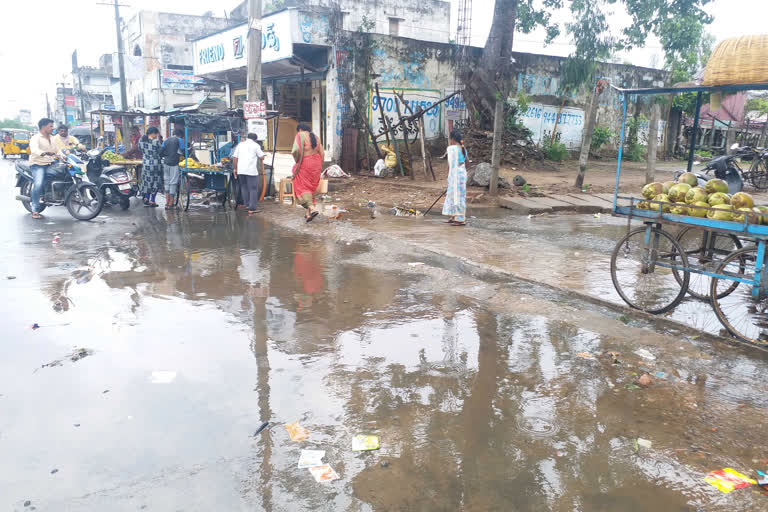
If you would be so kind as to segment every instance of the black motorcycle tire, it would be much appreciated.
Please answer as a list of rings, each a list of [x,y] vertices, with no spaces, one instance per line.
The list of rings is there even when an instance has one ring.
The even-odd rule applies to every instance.
[[[27,181],[23,183],[20,189],[20,195],[31,197],[32,186],[33,182]],[[28,212],[32,213],[31,201],[21,201],[23,205]],[[39,208],[38,213],[40,213],[44,211],[46,207],[46,203],[41,203]]]
[[[65,199],[65,204],[70,214],[74,218],[78,220],[85,221],[91,220],[100,214],[104,204],[104,199],[102,194],[98,187],[94,185],[81,183],[71,188],[67,193]],[[97,203],[93,209],[88,209],[88,212],[84,214],[80,209],[77,209],[79,196],[86,193],[93,196]]]
[[[123,211],[125,211],[129,209],[131,205],[130,202],[130,198],[128,197],[124,196],[120,197],[120,205]]]

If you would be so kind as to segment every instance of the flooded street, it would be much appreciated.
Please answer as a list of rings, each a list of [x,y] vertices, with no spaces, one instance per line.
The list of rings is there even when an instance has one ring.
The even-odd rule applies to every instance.
[[[756,485],[725,494],[703,480],[708,472],[728,467],[755,479],[755,469],[768,470],[764,423],[768,409],[768,356],[762,352],[654,325],[644,318],[588,303],[548,287],[474,271],[456,261],[378,241],[342,242],[326,235],[323,222],[289,231],[269,218],[296,213],[270,204],[257,219],[203,206],[186,213],[134,206],[128,212],[108,208],[92,222],[75,222],[62,207],[48,208],[43,221],[34,221],[16,200],[11,161],[0,162],[0,210],[4,217],[0,312],[4,344],[0,373],[0,510],[27,510],[344,511],[458,510],[473,511],[768,511],[768,496]],[[585,230],[573,245],[568,230],[518,228],[516,237],[522,245],[540,238],[578,252],[609,253],[624,228],[610,223]],[[340,479],[322,484],[297,465],[301,449],[321,450]],[[592,274],[572,278],[613,290],[606,265],[596,263]],[[352,438],[357,434],[379,435],[381,449],[367,452],[352,451]],[[310,432],[306,441],[292,441],[283,425],[297,421]],[[517,264],[531,268],[565,256],[544,254]],[[478,241],[500,220],[479,220]]]

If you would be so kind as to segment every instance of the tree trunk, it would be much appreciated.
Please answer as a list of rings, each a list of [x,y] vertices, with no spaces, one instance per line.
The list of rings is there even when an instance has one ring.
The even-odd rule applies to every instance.
[[[506,101],[498,98],[495,105],[494,120],[494,132],[492,148],[491,169],[489,192],[492,195],[496,195],[498,191],[499,172],[501,155],[501,151],[503,143],[504,113],[504,105]]]
[[[493,21],[483,55],[482,67],[486,77],[493,77],[495,98],[494,119],[493,125],[492,168],[489,191],[492,196],[498,193],[498,181],[504,125],[504,108],[509,95],[512,71],[512,50],[518,0],[496,0],[495,4]]]
[[[595,126],[599,101],[599,94],[597,90],[593,90],[588,103],[587,118],[583,133],[583,138],[579,161],[579,171],[575,183],[575,187],[581,189],[583,186],[592,139]]]
[[[658,141],[658,127],[660,115],[660,106],[655,102],[652,106],[652,111],[649,123],[648,140],[648,155],[646,173],[646,184],[650,183],[655,181],[655,168],[657,155]]]

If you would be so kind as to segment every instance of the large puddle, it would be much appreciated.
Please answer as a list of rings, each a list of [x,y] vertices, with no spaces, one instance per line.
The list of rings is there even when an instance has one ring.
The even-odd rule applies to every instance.
[[[71,223],[65,211],[52,213],[47,223],[34,223],[12,207],[5,211],[9,226],[3,232],[2,318],[5,336],[0,375],[0,509],[22,510],[27,499],[40,510],[550,510],[555,511],[768,510],[768,499],[755,487],[723,494],[702,480],[708,471],[731,467],[751,476],[768,465],[763,448],[767,394],[765,358],[750,352],[677,337],[631,322],[626,325],[598,308],[582,308],[568,299],[519,284],[489,283],[431,262],[415,267],[382,260],[364,248],[283,231],[262,219],[250,219],[206,209],[178,215],[138,208],[127,213],[107,211],[98,223]],[[301,449],[320,449],[341,479],[317,484],[308,470],[296,468]],[[379,435],[382,448],[371,452],[351,451],[353,435]],[[291,441],[283,424],[297,421],[310,432],[306,442]],[[647,371],[655,381],[647,390],[633,384]],[[476,299],[483,287],[493,290],[493,298]],[[255,430],[267,420],[271,426],[254,437]],[[633,353],[643,347],[654,360]],[[638,449],[637,437],[653,442]]]

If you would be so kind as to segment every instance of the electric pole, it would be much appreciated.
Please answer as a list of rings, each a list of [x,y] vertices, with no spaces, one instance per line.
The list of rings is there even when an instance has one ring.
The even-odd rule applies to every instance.
[[[116,32],[117,40],[117,47],[120,83],[121,107],[121,111],[127,111],[127,96],[125,75],[124,52],[123,42],[121,33],[119,6],[129,7],[127,5],[119,4],[117,0],[113,0],[113,3],[98,3],[98,5],[103,5],[114,6]]]
[[[262,17],[262,0],[249,0],[249,27],[247,39],[248,51],[248,59],[247,66],[248,82],[247,97],[248,101],[257,101],[261,99],[261,85],[262,79],[261,60],[262,38],[261,15]]]
[[[47,91],[45,94],[46,108],[47,115],[46,117],[50,119],[51,117],[51,109],[49,99]]]
[[[63,81],[61,84],[62,99],[62,103],[63,111],[64,115],[63,124],[67,124],[68,122],[68,115],[66,101],[66,85]]]

